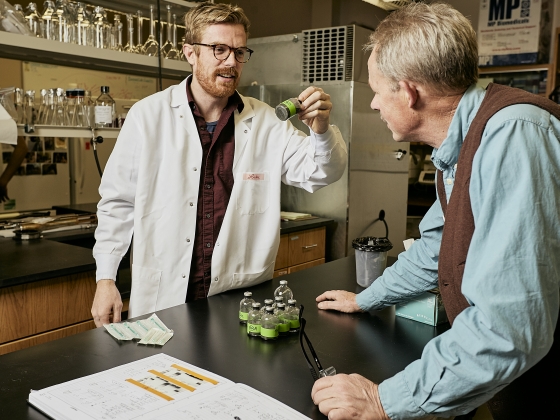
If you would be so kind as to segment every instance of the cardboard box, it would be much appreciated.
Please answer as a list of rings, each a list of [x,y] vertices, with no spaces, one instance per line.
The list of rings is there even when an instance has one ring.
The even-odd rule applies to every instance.
[[[497,66],[542,63],[548,63],[550,48],[554,2],[550,0],[480,0],[478,30],[479,66]]]
[[[430,325],[435,326],[449,321],[446,314],[442,299],[438,289],[434,289],[434,290],[426,292],[416,297],[410,301],[402,303],[396,305],[396,315],[405,318],[410,319]]]

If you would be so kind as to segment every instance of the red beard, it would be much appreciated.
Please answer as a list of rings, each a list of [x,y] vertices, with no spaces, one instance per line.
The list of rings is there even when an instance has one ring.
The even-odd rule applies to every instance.
[[[239,73],[234,67],[226,67],[217,69],[210,74],[206,68],[202,66],[200,62],[196,68],[195,73],[195,77],[202,88],[209,94],[218,98],[230,97],[235,91],[239,82]],[[230,75],[235,77],[229,79],[220,77],[220,75]]]

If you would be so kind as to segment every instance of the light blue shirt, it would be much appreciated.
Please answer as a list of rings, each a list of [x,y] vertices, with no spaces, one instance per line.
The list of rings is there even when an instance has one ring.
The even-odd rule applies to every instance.
[[[531,105],[514,105],[501,110],[490,119],[485,129],[480,146],[474,158],[469,191],[475,227],[467,258],[462,285],[462,292],[471,306],[458,315],[451,329],[430,341],[424,349],[421,359],[412,363],[403,371],[381,383],[379,389],[382,405],[392,420],[414,418],[435,414],[446,417],[465,413],[479,406],[539,361],[551,347],[559,309],[560,265],[560,122],[546,111]],[[405,300],[437,286],[438,257],[444,221],[440,202],[436,201],[420,224],[421,239],[400,255],[398,261],[368,288],[357,296],[358,305],[365,310],[379,309]],[[445,189],[448,201],[452,191],[459,153],[465,136],[485,94],[485,90],[471,86],[463,96],[453,118],[446,138],[439,149],[434,150],[431,161],[443,172]]]

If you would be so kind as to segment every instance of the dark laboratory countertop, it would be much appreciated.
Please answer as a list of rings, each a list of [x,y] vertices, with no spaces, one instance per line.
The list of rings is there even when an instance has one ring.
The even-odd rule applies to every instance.
[[[40,389],[111,368],[162,352],[237,382],[246,384],[288,405],[314,420],[327,419],[315,407],[310,397],[313,380],[308,370],[296,334],[270,343],[248,337],[244,326],[240,326],[237,318],[239,303],[245,289],[238,289],[157,312],[158,317],[170,328],[174,330],[174,337],[162,348],[139,346],[131,342],[117,342],[103,329],[96,329],[5,355],[0,357],[0,418],[15,420],[25,419],[44,420],[44,416],[26,404],[30,389]],[[306,331],[324,367],[334,366],[339,373],[358,373],[378,383],[394,375],[420,356],[427,342],[447,329],[448,325],[435,327],[395,316],[394,308],[366,313],[347,314],[318,310],[314,298],[325,290],[341,289],[357,292],[364,290],[356,284],[355,257],[348,257],[285,276],[299,304],[305,305]],[[272,295],[279,282],[278,278],[250,288],[255,299],[261,302]]]
[[[94,229],[80,229],[82,230],[67,231],[45,234],[41,240],[21,241],[16,241],[11,238],[0,238],[0,288],[14,286],[57,277],[95,270],[95,261],[92,255]],[[330,225],[334,220],[322,218],[292,222],[281,222],[281,234],[285,234]],[[91,209],[95,212],[96,204],[83,204],[72,206],[60,206],[55,208],[59,213],[63,208],[73,213],[82,212],[89,213]]]

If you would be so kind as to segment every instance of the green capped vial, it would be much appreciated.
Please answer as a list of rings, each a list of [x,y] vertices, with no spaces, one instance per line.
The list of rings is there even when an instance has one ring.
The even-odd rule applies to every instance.
[[[279,335],[283,336],[288,334],[290,329],[290,320],[288,316],[289,314],[285,311],[285,307],[284,303],[278,303],[273,313],[278,317],[278,329]]]
[[[250,336],[259,337],[261,332],[261,315],[260,310],[261,304],[257,302],[252,303],[252,308],[248,315],[247,324],[247,334]]]
[[[288,320],[289,319],[290,323],[290,327],[289,332],[292,333],[298,333],[300,328],[299,317],[299,309],[296,305],[297,301],[293,299],[288,300],[289,306],[287,310],[286,309],[287,315]]]
[[[271,299],[266,299],[264,300],[264,304],[261,309],[260,311],[263,316],[266,312],[266,307],[271,306],[275,306],[273,305],[274,301]]]
[[[274,313],[274,309],[269,305],[266,309],[266,313],[262,316],[261,323],[260,335],[263,340],[273,340],[277,339],[278,335],[278,319]]]
[[[248,314],[252,308],[252,303],[254,303],[254,300],[252,298],[252,292],[245,292],[244,294],[244,298],[240,301],[239,316],[239,320],[241,324],[246,324],[247,322]]]
[[[280,120],[285,121],[292,117],[301,111],[301,106],[302,102],[296,98],[291,98],[284,101],[276,106],[275,111],[276,115]]]

